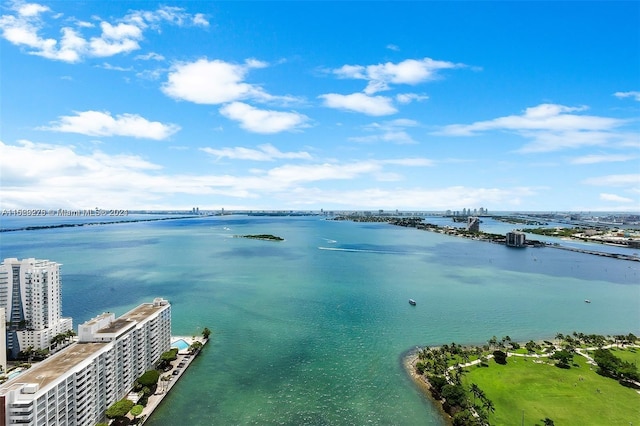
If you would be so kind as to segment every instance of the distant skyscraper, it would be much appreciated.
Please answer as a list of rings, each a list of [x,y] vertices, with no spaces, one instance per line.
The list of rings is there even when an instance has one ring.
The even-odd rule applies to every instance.
[[[506,234],[505,242],[507,246],[512,247],[525,247],[526,243],[526,236],[523,232],[513,231]]]
[[[6,317],[6,347],[11,357],[15,357],[20,351],[30,347],[34,349],[47,349],[52,338],[58,334],[63,333],[72,329],[72,319],[61,317],[61,292],[59,268],[60,264],[47,260],[6,258],[0,266],[0,308],[4,308]]]
[[[474,217],[470,216],[472,217],[468,217],[467,228],[468,231],[473,232],[479,232],[480,230],[480,220],[478,217]]]

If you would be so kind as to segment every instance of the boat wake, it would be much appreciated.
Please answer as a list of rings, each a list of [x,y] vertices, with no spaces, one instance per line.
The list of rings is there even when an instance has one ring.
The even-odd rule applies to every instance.
[[[397,251],[376,250],[364,249],[342,248],[328,247],[323,247],[321,246],[317,248],[320,250],[335,251],[351,252],[364,253],[388,254],[400,254],[404,255],[409,253]]]

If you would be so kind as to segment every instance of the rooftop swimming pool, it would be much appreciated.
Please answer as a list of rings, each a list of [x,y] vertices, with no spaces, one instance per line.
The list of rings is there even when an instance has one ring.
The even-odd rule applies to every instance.
[[[180,351],[188,350],[190,346],[184,339],[179,339],[171,344],[171,347],[179,348],[177,349]]]

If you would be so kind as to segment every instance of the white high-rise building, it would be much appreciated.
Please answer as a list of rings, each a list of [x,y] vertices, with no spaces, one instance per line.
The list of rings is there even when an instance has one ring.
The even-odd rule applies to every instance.
[[[30,347],[34,349],[48,349],[52,337],[73,329],[72,318],[62,318],[61,301],[60,264],[47,260],[6,258],[0,266],[0,307],[5,309],[7,325],[6,330],[7,349],[11,356],[15,357],[20,351]]]
[[[136,379],[146,371],[152,369],[162,354],[170,349],[171,333],[171,307],[167,300],[156,298],[153,302],[142,304],[118,318],[112,313],[105,313],[79,326],[79,341],[71,345],[0,386],[0,426],[18,423],[33,426],[92,426],[104,419],[105,409],[125,397],[132,387]]]
[[[3,343],[6,342],[6,328],[1,326],[0,327],[0,363],[1,373],[5,374],[7,370],[7,362],[6,345]],[[6,319],[5,312],[4,308],[0,308],[0,324],[6,323]]]

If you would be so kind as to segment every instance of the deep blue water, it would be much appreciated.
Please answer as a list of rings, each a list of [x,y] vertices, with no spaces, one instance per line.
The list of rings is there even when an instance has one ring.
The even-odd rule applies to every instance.
[[[0,233],[0,257],[40,257],[62,263],[63,314],[73,317],[76,325],[106,310],[118,314],[160,295],[172,301],[173,335],[198,335],[204,326],[214,331],[210,343],[147,424],[152,425],[258,424],[263,425],[443,424],[436,410],[407,377],[401,365],[401,354],[417,346],[447,343],[483,343],[494,335],[525,341],[576,331],[607,334],[640,332],[640,264],[546,248],[511,249],[498,245],[388,225],[323,220],[318,217],[261,217],[229,216]],[[285,238],[283,243],[237,238],[233,235],[270,233]],[[418,302],[414,308],[407,303],[410,297]]]

